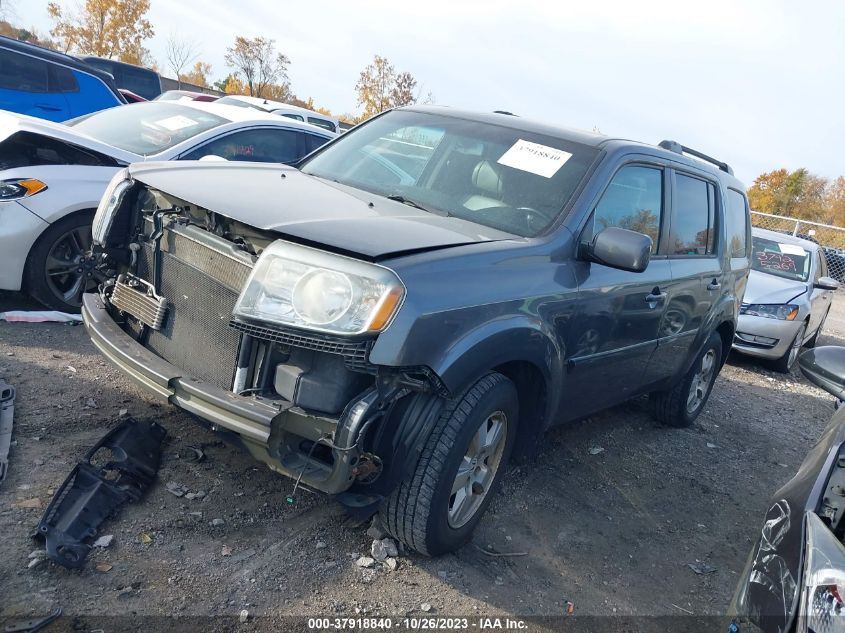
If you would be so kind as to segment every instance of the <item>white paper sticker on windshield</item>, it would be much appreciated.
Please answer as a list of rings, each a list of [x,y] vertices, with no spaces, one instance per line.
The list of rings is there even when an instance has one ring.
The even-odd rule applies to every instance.
[[[520,139],[500,157],[497,162],[503,165],[545,177],[550,178],[570,159],[573,154],[554,148]]]
[[[155,122],[155,124],[168,130],[173,131],[177,131],[197,124],[197,122],[183,115],[175,115]]]
[[[778,245],[781,253],[802,256],[806,255],[806,251],[801,247],[797,245],[779,243]]]

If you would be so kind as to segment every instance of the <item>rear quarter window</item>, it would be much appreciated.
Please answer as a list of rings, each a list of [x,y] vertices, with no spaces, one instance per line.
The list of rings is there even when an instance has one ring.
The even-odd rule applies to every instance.
[[[749,233],[749,220],[748,204],[744,193],[729,188],[727,196],[726,223],[727,247],[731,257],[740,258],[748,256]]]

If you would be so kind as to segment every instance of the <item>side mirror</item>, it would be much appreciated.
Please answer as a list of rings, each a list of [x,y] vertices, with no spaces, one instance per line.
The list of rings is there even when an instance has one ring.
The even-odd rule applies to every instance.
[[[648,266],[652,244],[652,240],[649,236],[629,230],[611,226],[601,230],[585,248],[586,259],[610,267],[632,272],[643,272]]]
[[[839,282],[833,278],[828,276],[824,276],[826,277],[821,277],[814,283],[814,287],[825,290],[835,290],[839,288]]]
[[[807,379],[819,387],[841,400],[845,400],[845,346],[821,346],[804,351],[799,357],[798,362],[800,369]]]

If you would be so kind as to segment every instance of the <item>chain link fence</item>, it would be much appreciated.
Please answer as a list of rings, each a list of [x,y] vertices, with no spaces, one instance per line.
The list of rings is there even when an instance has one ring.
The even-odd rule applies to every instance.
[[[822,246],[829,270],[828,275],[845,284],[845,229],[829,225],[759,212],[751,211],[751,218],[752,226],[780,232],[810,240]]]

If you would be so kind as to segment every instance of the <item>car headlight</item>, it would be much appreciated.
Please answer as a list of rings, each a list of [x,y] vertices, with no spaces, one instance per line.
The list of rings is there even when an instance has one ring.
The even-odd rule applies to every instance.
[[[277,241],[270,245],[260,256],[234,309],[235,316],[336,334],[351,335],[382,331],[388,325],[401,304],[405,291],[404,285],[392,271],[384,267],[287,242]]]
[[[752,316],[756,316],[775,319],[792,321],[798,316],[799,310],[799,306],[790,304],[752,304],[741,307],[740,314],[744,314]]]
[[[845,548],[833,533],[815,513],[808,512],[806,527],[806,548],[797,631],[845,631]]]
[[[98,206],[93,220],[92,233],[94,243],[102,246],[111,228],[115,212],[122,200],[126,192],[135,182],[129,178],[127,169],[122,169],[115,174],[109,183]]]
[[[47,189],[47,185],[43,182],[37,179],[12,179],[10,180],[0,180],[0,201],[14,200],[29,197]]]

